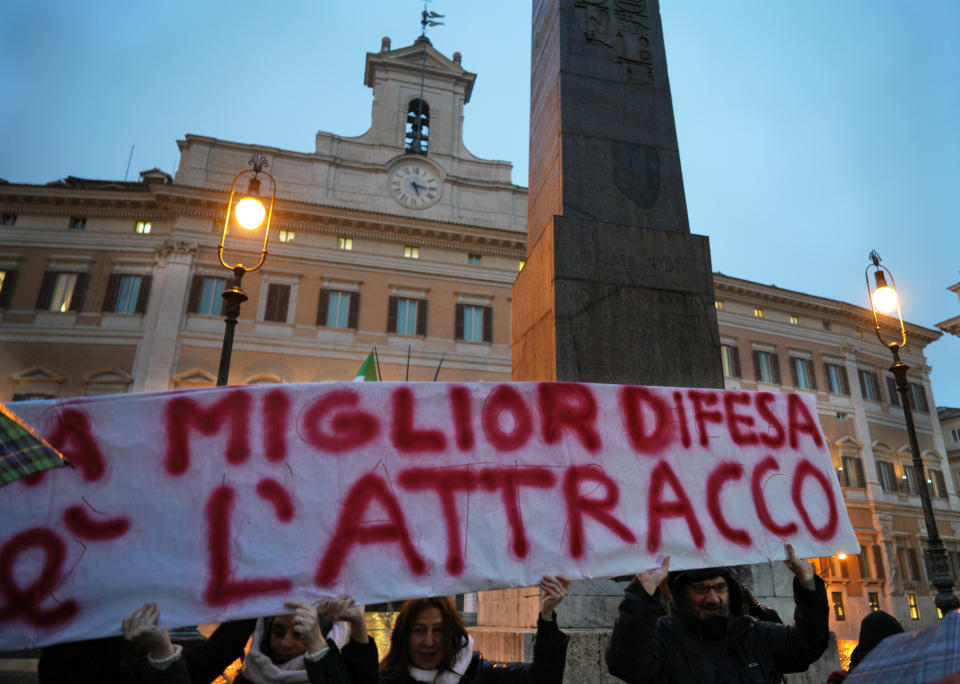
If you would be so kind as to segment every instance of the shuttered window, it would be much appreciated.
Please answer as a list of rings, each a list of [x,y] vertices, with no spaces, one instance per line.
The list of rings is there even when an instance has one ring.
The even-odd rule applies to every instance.
[[[755,372],[755,379],[759,382],[775,384],[781,384],[781,379],[778,354],[772,352],[757,350],[753,350],[753,357]]]
[[[88,277],[86,273],[51,271],[46,271],[38,295],[35,309],[63,312],[80,310],[83,302]]]
[[[288,310],[291,288],[290,284],[268,283],[267,299],[264,311],[264,320],[266,321],[287,323]]]
[[[103,312],[124,313],[132,313],[143,314],[145,311],[153,276],[129,275],[112,273],[109,278],[102,308]]]
[[[325,288],[320,290],[318,305],[317,326],[336,328],[357,329],[359,305],[359,292],[347,292],[327,289]]]
[[[387,332],[404,335],[417,335],[424,336],[426,332],[427,300],[391,296],[388,305],[388,319]]]
[[[492,307],[488,306],[469,305],[458,303],[456,307],[455,318],[455,339],[476,342],[492,342]]]

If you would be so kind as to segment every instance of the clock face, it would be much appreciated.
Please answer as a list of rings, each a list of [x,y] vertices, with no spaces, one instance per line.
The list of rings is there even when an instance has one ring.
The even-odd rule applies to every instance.
[[[395,200],[403,206],[412,209],[421,209],[431,206],[437,202],[441,195],[441,188],[440,183],[435,174],[425,165],[413,161],[400,164],[391,171],[389,177],[389,182],[391,193]]]

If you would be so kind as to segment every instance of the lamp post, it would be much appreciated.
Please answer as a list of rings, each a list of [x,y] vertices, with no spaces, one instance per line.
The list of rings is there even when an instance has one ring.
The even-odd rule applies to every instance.
[[[952,579],[945,550],[937,529],[912,415],[907,377],[908,366],[900,360],[900,349],[906,345],[907,337],[893,277],[889,269],[880,264],[881,258],[875,250],[869,254],[870,262],[864,271],[875,323],[875,329],[880,342],[891,351],[894,362],[890,369],[895,379],[903,410],[913,461],[914,469],[917,476],[927,532],[927,554],[933,573],[933,583],[937,590],[935,604],[942,614],[960,608],[960,601],[954,592]],[[885,339],[881,329],[878,311],[891,316],[895,310],[900,331],[890,340]],[[874,285],[870,281],[870,271],[873,267]]]
[[[225,328],[218,373],[217,386],[227,385],[232,352],[233,340],[241,305],[248,298],[241,287],[242,276],[247,272],[256,270],[262,266],[267,255],[267,242],[276,192],[275,179],[263,169],[267,166],[267,159],[262,155],[254,155],[249,162],[251,169],[238,173],[233,180],[225,219],[218,251],[218,257],[223,267],[233,272],[234,276],[229,287],[222,294],[224,300]],[[253,231],[263,226],[263,244],[258,263],[251,268],[241,263],[229,264],[224,260],[223,254],[231,220],[246,230]],[[264,200],[261,196],[261,174],[270,180],[272,188],[268,207],[264,208]],[[242,194],[237,192],[237,184],[244,176],[249,176],[246,192]]]

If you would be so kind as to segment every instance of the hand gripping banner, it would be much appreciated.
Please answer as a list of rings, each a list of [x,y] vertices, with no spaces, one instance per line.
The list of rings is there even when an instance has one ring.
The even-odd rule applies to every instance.
[[[120,620],[148,600],[158,602],[166,627],[280,613],[285,598],[313,599],[346,593],[365,603],[537,583],[542,574],[565,574],[574,578],[617,576],[642,571],[669,554],[672,569],[783,559],[786,541],[804,558],[858,550],[812,399],[809,395],[565,383],[327,383],[223,388],[19,403],[18,414],[77,467],[38,474],[0,489],[0,651],[119,633]]]

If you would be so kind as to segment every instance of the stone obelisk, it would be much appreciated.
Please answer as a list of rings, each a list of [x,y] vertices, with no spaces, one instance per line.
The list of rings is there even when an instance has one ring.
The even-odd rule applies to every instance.
[[[513,287],[513,379],[723,388],[723,378],[707,237],[690,234],[659,11],[658,0],[534,0],[527,260]],[[624,587],[606,579],[576,582],[558,612],[561,627],[571,635],[565,682],[616,682],[604,669],[603,653]],[[539,595],[536,588],[481,592],[475,638],[492,658],[529,658]]]
[[[708,238],[690,234],[659,9],[657,0],[534,0],[528,217],[528,258],[513,291],[513,380],[560,380],[674,386],[723,387]]]

